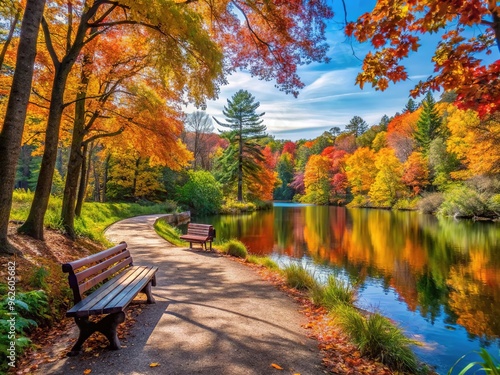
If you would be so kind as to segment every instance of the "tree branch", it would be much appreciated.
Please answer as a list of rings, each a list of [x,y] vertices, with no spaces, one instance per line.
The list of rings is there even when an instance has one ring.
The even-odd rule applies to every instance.
[[[45,18],[46,17],[42,17],[41,26],[42,24],[42,29],[44,33],[44,37],[46,46],[53,63],[56,69],[58,69],[61,63],[58,59],[56,52],[53,45],[52,41],[48,24]]]

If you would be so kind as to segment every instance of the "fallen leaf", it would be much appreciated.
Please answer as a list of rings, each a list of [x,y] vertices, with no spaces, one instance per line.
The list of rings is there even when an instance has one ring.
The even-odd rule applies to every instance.
[[[83,371],[83,374],[86,375],[90,374],[92,371],[91,369],[87,369]]]
[[[156,367],[160,366],[160,364],[156,362],[151,363],[149,366],[152,367]]]
[[[272,362],[271,366],[276,369],[281,370],[283,370],[283,368],[277,364],[273,363]]]

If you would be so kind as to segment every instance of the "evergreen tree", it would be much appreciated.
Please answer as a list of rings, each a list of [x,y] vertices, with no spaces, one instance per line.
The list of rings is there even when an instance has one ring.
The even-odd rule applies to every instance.
[[[348,125],[346,125],[346,131],[353,134],[357,137],[364,133],[368,128],[368,124],[359,116],[354,116],[350,121]]]
[[[427,155],[432,140],[436,138],[438,134],[441,123],[441,118],[436,107],[436,102],[430,93],[428,93],[422,103],[423,109],[418,121],[417,124],[414,138],[423,153]]]
[[[410,113],[411,113],[417,110],[418,107],[416,102],[411,98],[410,98],[404,108],[403,113],[409,112]]]
[[[239,90],[232,98],[227,100],[228,105],[224,107],[223,114],[226,120],[226,123],[221,122],[214,118],[217,124],[229,130],[219,129],[223,137],[229,141],[230,145],[224,152],[220,161],[223,165],[224,171],[222,178],[222,182],[228,182],[237,180],[237,197],[238,201],[243,201],[243,184],[246,178],[251,177],[256,178],[260,170],[259,163],[265,159],[262,153],[262,148],[258,141],[267,136],[266,132],[266,127],[261,118],[265,113],[255,113],[260,104],[247,90]]]

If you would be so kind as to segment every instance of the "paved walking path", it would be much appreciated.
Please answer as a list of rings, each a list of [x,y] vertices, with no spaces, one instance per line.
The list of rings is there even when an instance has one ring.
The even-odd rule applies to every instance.
[[[153,225],[157,216],[149,215],[124,220],[112,225],[105,234],[113,242],[127,241],[136,264],[156,264],[159,268],[157,275],[157,286],[152,289],[157,304],[145,306],[134,324],[123,348],[118,351],[107,351],[98,357],[82,359],[77,357],[63,359],[51,365],[49,374],[81,374],[88,369],[92,370],[91,375],[150,374],[175,375],[208,374],[212,375],[289,374],[313,375],[325,373],[316,342],[306,336],[305,330],[300,325],[306,321],[298,311],[298,306],[290,298],[262,279],[251,269],[215,253],[202,251],[199,246],[192,250],[173,246],[154,233]],[[278,364],[283,370],[275,369],[271,364]],[[150,367],[150,363],[158,363],[158,367]]]

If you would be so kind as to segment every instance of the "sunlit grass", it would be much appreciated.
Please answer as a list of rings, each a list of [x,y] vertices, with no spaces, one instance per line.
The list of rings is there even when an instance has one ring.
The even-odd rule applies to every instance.
[[[282,270],[287,283],[290,287],[300,290],[311,290],[319,288],[317,282],[313,276],[306,268],[301,265],[297,263],[292,263]]]
[[[279,265],[273,260],[268,257],[263,256],[251,255],[250,253],[247,257],[247,261],[250,263],[261,265],[269,269],[273,270],[277,270],[279,269]]]
[[[163,238],[169,242],[177,246],[183,246],[187,243],[179,238],[182,233],[180,229],[172,226],[162,220],[158,220],[154,225],[156,232]]]
[[[315,304],[323,306],[328,309],[332,309],[339,304],[352,305],[356,299],[357,291],[355,287],[347,281],[342,280],[337,277],[330,275],[325,285],[319,285],[311,290],[311,298]]]
[[[377,313],[370,314],[366,317],[353,307],[344,304],[340,304],[332,311],[335,319],[345,332],[358,347],[361,353],[381,362],[396,370],[413,373],[419,372],[419,367],[417,359],[410,346],[417,343],[406,337],[401,330],[393,324],[385,317]]]
[[[231,239],[231,240],[225,242],[219,245],[218,245],[217,249],[222,252],[233,256],[245,259],[248,255],[248,251],[245,245],[240,241],[235,239]]]
[[[109,203],[85,202],[82,209],[82,216],[75,218],[75,230],[77,235],[89,238],[95,241],[107,244],[104,234],[104,230],[112,224],[123,219],[142,215],[166,213],[166,205],[161,203],[148,205],[142,205],[135,203]],[[13,203],[10,218],[11,220],[24,221],[28,216],[34,193],[22,190],[15,190],[13,196]],[[47,227],[58,230],[62,230],[61,214],[62,202],[62,198],[51,196],[44,220],[44,223]]]

